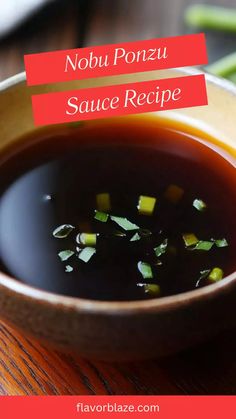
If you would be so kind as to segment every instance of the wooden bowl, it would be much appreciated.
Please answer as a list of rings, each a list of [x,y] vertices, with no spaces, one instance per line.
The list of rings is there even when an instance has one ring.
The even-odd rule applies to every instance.
[[[146,301],[118,302],[96,301],[62,296],[40,290],[24,284],[0,272],[0,314],[3,320],[23,331],[27,335],[35,337],[41,341],[58,349],[75,352],[86,358],[95,358],[105,360],[130,360],[150,358],[169,354],[209,338],[236,324],[235,308],[236,298],[236,272],[214,285],[174,296]],[[50,90],[60,90],[81,87],[127,82],[192,74],[193,70],[168,70],[141,74],[58,84],[51,86],[38,86],[34,88],[27,87],[24,73],[15,76],[0,84],[0,156],[5,147],[21,141],[20,136],[36,129],[33,123],[31,103],[31,93],[43,93]],[[207,85],[209,106],[181,110],[167,111],[152,115],[152,119],[159,118],[182,121],[190,133],[193,126],[212,135],[221,142],[222,146],[236,158],[236,89],[232,84],[211,76],[207,76]]]

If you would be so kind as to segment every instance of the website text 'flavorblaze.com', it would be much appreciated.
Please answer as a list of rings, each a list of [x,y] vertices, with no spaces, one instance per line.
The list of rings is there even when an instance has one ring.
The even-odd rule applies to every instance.
[[[135,405],[133,404],[115,403],[117,402],[112,403],[108,402],[102,403],[89,404],[81,402],[77,402],[76,409],[78,413],[159,413],[160,411],[160,405],[156,404],[139,404]]]

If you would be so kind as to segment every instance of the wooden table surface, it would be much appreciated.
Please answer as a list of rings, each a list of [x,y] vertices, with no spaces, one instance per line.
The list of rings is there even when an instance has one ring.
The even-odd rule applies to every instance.
[[[113,394],[236,394],[236,330],[222,334],[217,339],[177,355],[160,360],[121,364],[109,364],[84,360],[50,350],[31,340],[0,322],[0,395],[26,395]],[[185,7],[196,1],[180,0],[119,0],[115,1],[105,0],[98,0],[79,2],[58,0],[55,5],[50,6],[6,39],[0,40],[0,80],[23,70],[23,54],[58,49],[72,48],[84,45],[94,45],[182,34],[187,31],[183,23],[182,14]],[[207,36],[210,61],[232,50],[236,46],[235,37],[213,33]],[[208,0],[207,3],[234,6],[236,0]],[[90,4],[89,13],[84,5]]]

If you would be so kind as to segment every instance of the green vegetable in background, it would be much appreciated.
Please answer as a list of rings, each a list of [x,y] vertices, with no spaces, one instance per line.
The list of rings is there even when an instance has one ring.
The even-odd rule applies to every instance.
[[[189,26],[197,28],[208,29],[212,29],[217,31],[230,32],[236,33],[236,9],[215,6],[209,5],[198,4],[187,7],[184,16],[185,23]],[[234,52],[222,58],[204,68],[206,71],[217,76],[223,77],[228,79],[235,83],[236,83],[236,52]]]
[[[227,78],[231,81],[236,84],[236,70],[234,73],[230,74]]]
[[[218,30],[219,31],[236,32],[236,9],[232,9],[221,7],[213,6],[209,5],[197,4],[188,7],[185,12],[184,18],[187,25],[198,28]]]
[[[208,65],[205,69],[210,73],[221,77],[229,78],[233,75],[235,75],[235,82],[236,80],[236,52],[234,52],[218,60],[212,64]]]

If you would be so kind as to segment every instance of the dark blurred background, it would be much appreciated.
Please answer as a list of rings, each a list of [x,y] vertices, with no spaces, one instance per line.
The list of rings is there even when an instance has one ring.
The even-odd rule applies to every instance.
[[[195,4],[197,0],[5,0],[0,2],[0,81],[24,69],[23,55],[27,53],[34,53],[53,50],[73,48],[85,46],[145,39],[157,37],[178,35],[186,33],[193,33],[194,29],[184,26],[183,14],[187,6]],[[236,35],[229,35],[216,32],[207,32],[207,42],[210,62],[236,49]],[[201,0],[196,3],[204,3],[229,7],[236,7],[236,0]]]

